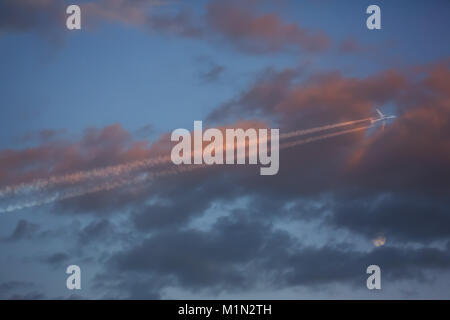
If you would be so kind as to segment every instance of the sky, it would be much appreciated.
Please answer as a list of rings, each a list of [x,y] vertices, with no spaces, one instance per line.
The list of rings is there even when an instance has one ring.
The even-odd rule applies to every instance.
[[[444,1],[321,1],[218,0],[204,1],[134,0],[65,1],[59,0],[0,0],[0,299],[450,299],[450,73],[450,2]],[[171,152],[170,132],[178,128],[193,130],[194,120],[202,120],[205,128],[280,128],[280,134],[377,117],[376,108],[397,118],[370,128],[280,149],[280,167],[277,175],[261,176],[257,165],[208,166],[182,171],[167,162],[151,162]],[[66,8],[70,3],[81,6],[82,30],[66,29]],[[82,269],[82,290],[66,289],[66,267],[75,264]],[[368,290],[366,267],[374,264],[381,267],[382,290]],[[366,8],[374,3],[381,8],[381,30],[368,30]]]

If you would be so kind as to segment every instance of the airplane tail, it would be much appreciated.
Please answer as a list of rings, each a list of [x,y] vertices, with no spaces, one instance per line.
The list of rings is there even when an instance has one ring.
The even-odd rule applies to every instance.
[[[377,108],[376,110],[378,114],[380,117],[380,118],[384,117],[384,114]]]

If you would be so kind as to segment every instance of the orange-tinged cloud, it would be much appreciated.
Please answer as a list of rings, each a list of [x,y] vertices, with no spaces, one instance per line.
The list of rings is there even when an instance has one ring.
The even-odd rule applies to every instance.
[[[283,49],[295,48],[308,51],[322,51],[328,48],[330,44],[330,39],[323,33],[317,32],[313,32],[294,23],[287,23],[278,15],[274,13],[257,13],[257,7],[248,4],[250,2],[220,1],[216,1],[207,6],[207,20],[217,33],[222,35],[237,47],[254,52],[271,52]]]

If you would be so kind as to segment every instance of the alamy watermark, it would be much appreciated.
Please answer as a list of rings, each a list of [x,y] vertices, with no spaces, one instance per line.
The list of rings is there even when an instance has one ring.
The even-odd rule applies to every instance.
[[[184,164],[204,164],[208,165],[217,164],[246,164],[248,158],[248,164],[260,164],[265,167],[260,168],[260,175],[274,175],[278,173],[279,167],[279,129],[270,129],[270,138],[268,135],[268,129],[257,129],[252,128],[246,129],[225,129],[225,137],[221,130],[214,128],[209,128],[203,132],[202,121],[194,121],[194,125],[193,138],[191,132],[182,128],[174,130],[171,135],[171,141],[179,142],[172,148],[171,157],[172,162],[177,165]],[[270,139],[270,155],[268,151],[268,143]]]

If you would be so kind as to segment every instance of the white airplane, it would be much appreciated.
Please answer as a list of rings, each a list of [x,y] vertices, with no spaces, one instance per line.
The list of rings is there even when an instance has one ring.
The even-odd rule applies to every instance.
[[[378,122],[378,121],[382,121],[382,127],[384,131],[384,129],[386,124],[386,120],[391,119],[393,119],[397,117],[393,115],[389,116],[385,115],[378,109],[376,109],[377,112],[379,116],[379,118],[370,119],[372,124]]]

